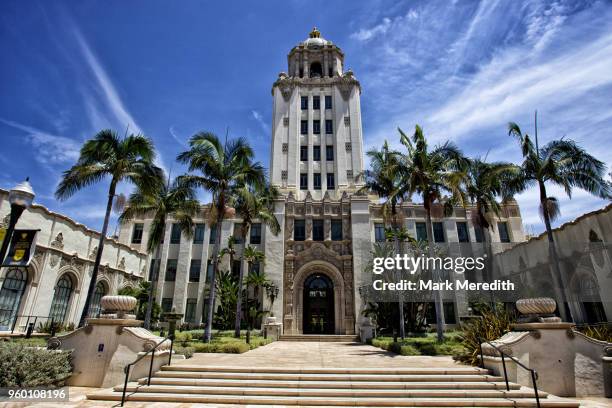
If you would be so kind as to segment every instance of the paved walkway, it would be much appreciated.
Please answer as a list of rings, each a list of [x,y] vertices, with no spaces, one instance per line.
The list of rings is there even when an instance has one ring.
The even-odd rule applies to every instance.
[[[387,352],[372,346],[350,343],[308,342],[276,342],[242,354],[197,353],[189,360],[174,360],[172,365],[201,365],[216,366],[220,365],[252,367],[336,367],[340,368],[359,367],[453,367],[458,365],[450,356],[402,356]],[[70,402],[60,404],[56,403],[20,404],[0,403],[0,408],[26,407],[33,406],[38,408],[49,407],[111,407],[118,406],[117,402],[94,401],[86,400],[85,395],[98,389],[79,387],[70,387]],[[158,408],[215,407],[218,405],[190,404],[149,403],[130,402],[125,404],[125,408]],[[588,400],[580,400],[581,404],[586,408],[612,407],[612,400],[603,398],[595,398]],[[226,408],[230,405],[221,405]]]

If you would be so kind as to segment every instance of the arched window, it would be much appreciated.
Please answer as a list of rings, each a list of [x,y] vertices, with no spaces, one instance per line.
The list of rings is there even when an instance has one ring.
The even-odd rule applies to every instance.
[[[21,269],[14,268],[8,271],[0,291],[0,330],[4,330],[11,329],[19,310],[20,303],[27,283],[27,272]]]
[[[322,67],[320,62],[313,62],[310,66],[310,77],[313,78],[319,78],[323,76],[323,72]]]
[[[70,302],[74,287],[72,279],[68,275],[64,274],[59,280],[56,285],[49,315],[55,322],[62,323],[65,321],[66,315]]]
[[[93,297],[91,301],[88,316],[95,318],[99,316],[101,311],[100,304],[101,298],[106,295],[106,290],[104,284],[101,282],[97,282]]]

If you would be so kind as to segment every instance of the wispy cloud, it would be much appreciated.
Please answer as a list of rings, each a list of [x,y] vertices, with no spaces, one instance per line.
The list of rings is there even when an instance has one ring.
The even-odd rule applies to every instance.
[[[266,135],[267,136],[270,132],[270,125],[263,119],[262,114],[255,110],[252,110],[251,113],[252,117],[260,126],[263,131]]]

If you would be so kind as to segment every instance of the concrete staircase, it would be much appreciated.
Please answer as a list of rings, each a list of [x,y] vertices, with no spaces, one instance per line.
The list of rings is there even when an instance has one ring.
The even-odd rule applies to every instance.
[[[356,342],[360,341],[359,336],[353,335],[327,335],[305,334],[300,334],[296,335],[282,335],[279,337],[279,341],[287,341],[310,342]]]
[[[144,402],[252,405],[297,406],[442,407],[537,407],[533,390],[512,383],[508,392],[502,378],[490,375],[487,370],[471,367],[437,368],[302,368],[207,366],[174,365],[164,367],[151,378],[151,385],[147,387],[145,378],[128,384],[126,400]],[[579,407],[577,402],[549,396],[545,392],[540,392],[541,407]],[[111,390],[106,390],[87,395],[89,400],[121,400],[122,384]]]

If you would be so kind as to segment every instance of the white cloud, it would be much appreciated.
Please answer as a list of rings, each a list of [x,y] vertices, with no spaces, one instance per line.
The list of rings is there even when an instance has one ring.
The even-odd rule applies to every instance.
[[[369,40],[378,35],[387,33],[392,24],[392,20],[389,18],[384,18],[381,23],[369,29],[362,29],[355,33],[351,34],[351,38],[361,41],[365,41]]]
[[[258,123],[265,134],[269,134],[270,132],[270,125],[264,120],[262,114],[255,110],[252,110],[251,113],[253,119],[258,122]]]

